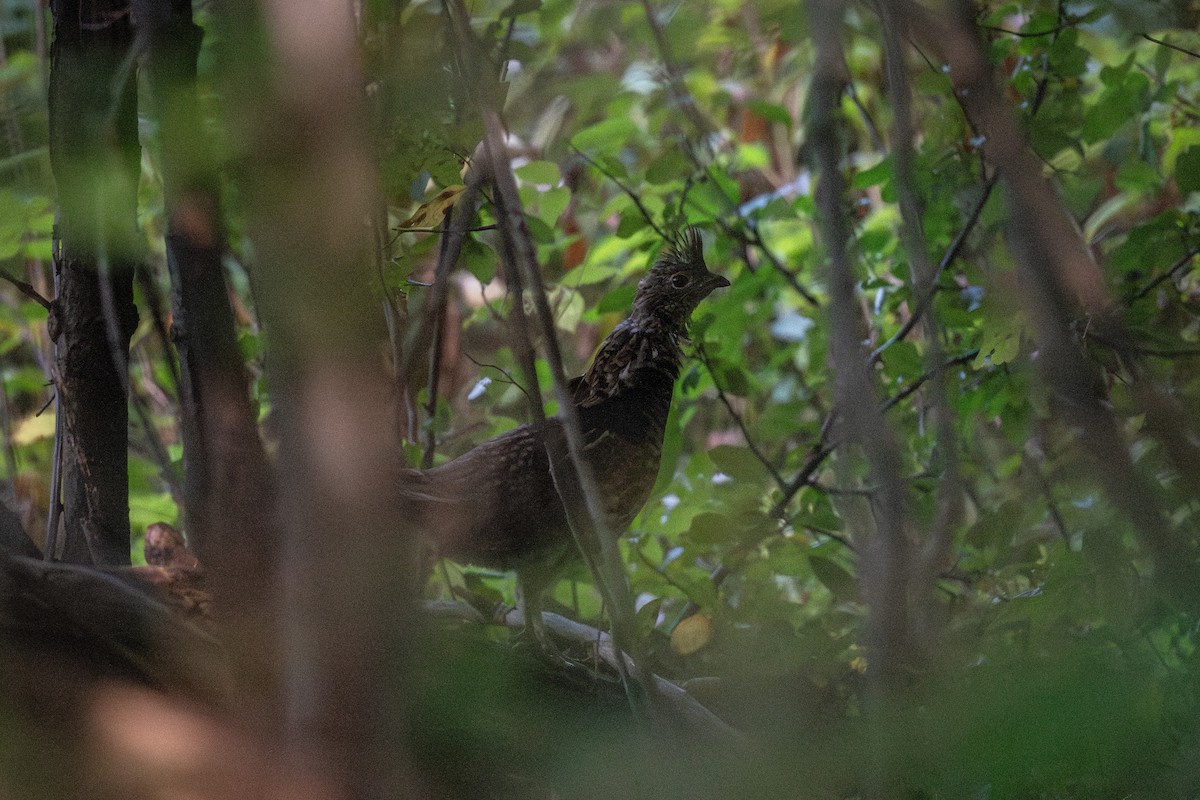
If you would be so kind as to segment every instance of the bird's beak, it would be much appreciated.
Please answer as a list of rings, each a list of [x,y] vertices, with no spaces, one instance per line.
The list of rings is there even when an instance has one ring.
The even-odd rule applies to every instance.
[[[710,272],[708,282],[710,287],[709,292],[718,288],[730,287],[731,283],[728,279],[721,275]]]

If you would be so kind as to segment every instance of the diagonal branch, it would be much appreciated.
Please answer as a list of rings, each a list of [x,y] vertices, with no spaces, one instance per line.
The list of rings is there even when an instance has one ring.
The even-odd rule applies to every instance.
[[[858,307],[851,243],[851,228],[844,207],[846,187],[843,175],[839,113],[843,88],[840,73],[844,57],[841,41],[845,10],[841,0],[829,0],[815,8],[812,21],[817,65],[810,90],[807,135],[819,181],[816,194],[820,235],[826,250],[830,352],[835,371],[835,400],[849,441],[862,449],[879,490],[875,506],[875,530],[863,550],[860,583],[868,608],[866,640],[873,651],[869,676],[878,713],[904,675],[912,652],[909,592],[908,490],[902,478],[900,448],[874,400],[875,387],[860,345],[864,339]],[[885,786],[894,767],[883,748],[877,748],[873,781]]]
[[[12,284],[19,292],[40,305],[49,312],[51,308],[51,302],[40,294],[31,284],[13,277],[4,272],[0,272],[0,278]]]
[[[640,196],[631,188],[620,180],[608,170],[577,147],[573,147],[576,153],[610,180],[623,192],[628,196],[649,226],[664,240],[669,238],[665,231],[654,221],[653,217],[641,200]]]
[[[742,417],[735,409],[718,381],[707,352],[702,344],[698,343],[696,347],[699,358],[709,373],[720,400],[739,429],[751,452],[755,457],[765,468],[781,491],[786,491],[787,484],[772,462],[755,443]]]
[[[634,622],[633,606],[618,547],[617,532],[608,529],[598,488],[584,456],[584,443],[576,409],[568,385],[554,323],[554,316],[543,284],[535,249],[521,210],[520,198],[505,147],[503,123],[493,108],[483,108],[486,135],[484,142],[495,188],[498,213],[510,279],[515,293],[514,316],[523,319],[522,284],[527,285],[533,300],[536,316],[558,403],[566,452],[548,441],[547,452],[555,487],[561,499],[573,537],[594,579],[610,615],[615,642],[621,650],[632,655],[632,670],[623,659],[616,663],[636,711],[641,710],[641,703],[653,696],[653,684],[639,666],[643,660]],[[540,404],[534,403],[535,424],[544,419]],[[531,355],[524,359],[526,371],[533,367]],[[532,381],[536,380],[536,369],[526,376]]]
[[[893,113],[892,149],[897,197],[902,220],[901,236],[913,277],[924,289],[924,298],[933,298],[942,269],[949,263],[945,258],[935,273],[930,263],[927,243],[922,222],[922,210],[916,187],[916,160],[911,105],[911,88],[901,40],[901,22],[892,3],[882,3],[879,8],[883,31],[885,66]],[[935,427],[935,440],[944,465],[938,484],[936,506],[930,531],[922,546],[920,557],[913,565],[918,588],[931,585],[950,555],[953,539],[953,529],[962,511],[962,482],[958,467],[956,438],[954,432],[954,416],[947,399],[947,391],[941,361],[940,325],[936,314],[929,312],[925,314],[926,361],[932,387],[930,394]],[[982,204],[990,192],[989,188],[983,192]]]

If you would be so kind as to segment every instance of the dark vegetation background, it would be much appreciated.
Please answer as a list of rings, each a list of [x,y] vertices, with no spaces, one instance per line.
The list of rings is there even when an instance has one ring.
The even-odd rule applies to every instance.
[[[67,424],[60,558],[111,568],[130,534],[135,565],[151,522],[182,524],[207,571],[221,656],[145,628],[153,650],[178,648],[157,693],[89,681],[51,658],[0,660],[0,796],[161,797],[186,786],[196,796],[1159,798],[1200,796],[1200,564],[1198,558],[1200,287],[1193,271],[1200,251],[1200,10],[1194,2],[861,3],[815,2],[364,2],[328,8],[284,1],[134,7],[62,2],[57,80],[50,68],[54,17],[36,1],[0,4],[0,343],[1,499],[40,546],[58,525],[52,495],[56,412]],[[495,170],[512,169],[569,374],[579,374],[598,341],[623,315],[665,235],[694,224],[704,232],[709,266],[734,282],[698,310],[655,493],[622,543],[643,665],[689,692],[739,733],[631,708],[607,666],[584,678],[509,651],[505,626],[464,619],[513,601],[512,578],[446,564],[424,590],[445,616],[413,614],[414,536],[395,515],[394,462],[435,463],[528,420],[528,379],[515,360],[498,185],[471,175],[487,133]],[[605,629],[599,593],[582,567],[555,594],[566,615]],[[107,406],[72,398],[71,377],[109,366]],[[128,469],[113,461],[112,441],[87,455],[89,413],[123,452],[128,407]],[[118,618],[66,581],[88,618]],[[553,413],[552,366],[539,359],[539,381]],[[435,271],[447,247],[463,248],[453,270]],[[70,273],[92,281],[72,306]],[[52,241],[59,208],[58,309]]]

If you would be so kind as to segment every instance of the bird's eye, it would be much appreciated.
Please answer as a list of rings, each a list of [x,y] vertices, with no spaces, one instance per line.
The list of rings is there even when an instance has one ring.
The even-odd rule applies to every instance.
[[[691,277],[684,273],[676,273],[671,278],[671,283],[674,288],[681,289],[687,287],[691,282]]]

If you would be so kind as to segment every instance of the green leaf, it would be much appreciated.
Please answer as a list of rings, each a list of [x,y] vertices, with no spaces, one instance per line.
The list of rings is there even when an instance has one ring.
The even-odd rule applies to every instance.
[[[571,144],[576,148],[585,152],[597,151],[611,154],[625,146],[629,140],[637,134],[637,129],[634,123],[627,118],[616,117],[605,120],[579,132],[571,140]]]
[[[537,11],[542,8],[542,0],[515,0],[510,5],[501,12],[501,17],[514,17]]]
[[[1090,143],[1109,137],[1125,124],[1140,117],[1150,102],[1149,79],[1140,72],[1129,72],[1120,81],[1113,84],[1086,113],[1082,132],[1083,139]]]
[[[852,187],[859,189],[864,189],[890,181],[892,177],[892,157],[886,157],[874,166],[856,173],[852,181]]]
[[[515,173],[524,183],[545,185],[552,187],[557,186],[562,180],[558,165],[548,161],[534,161],[513,169]]]
[[[1200,191],[1200,146],[1192,146],[1180,154],[1176,162],[1175,168],[1176,182],[1182,192],[1193,192]]]
[[[648,636],[655,628],[661,607],[663,603],[663,598],[657,597],[647,602],[638,609],[635,615],[635,621],[639,629],[640,633],[643,637]]]
[[[684,153],[677,149],[671,149],[651,163],[645,174],[646,181],[652,184],[663,184],[681,180],[691,172],[691,165]]]
[[[789,127],[793,121],[791,115],[785,107],[776,103],[771,103],[759,100],[752,100],[747,104],[747,108],[770,122],[781,124]]]
[[[723,514],[712,512],[701,512],[693,517],[686,535],[687,540],[697,545],[710,546],[728,541],[731,537],[731,533],[734,527],[731,519]]]
[[[753,481],[761,481],[769,475],[765,467],[748,447],[732,445],[719,445],[708,450],[707,454],[717,468],[723,473],[736,480]]]
[[[844,568],[832,560],[824,557],[810,555],[809,563],[815,577],[838,601],[853,601],[858,599],[858,584],[856,579]]]

